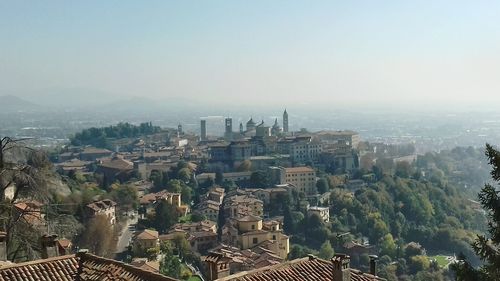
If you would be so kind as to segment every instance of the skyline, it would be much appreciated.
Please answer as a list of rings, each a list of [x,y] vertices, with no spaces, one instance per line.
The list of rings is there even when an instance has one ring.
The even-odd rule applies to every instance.
[[[46,96],[54,92],[73,94],[81,98],[91,91],[96,98],[108,95],[121,98],[141,97],[164,101],[175,99],[222,105],[241,104],[278,106],[314,105],[386,107],[395,106],[451,106],[455,107],[488,106],[500,100],[497,94],[500,86],[495,80],[500,72],[500,35],[497,29],[500,4],[493,1],[426,1],[422,3],[402,3],[398,1],[371,2],[367,1],[345,2],[256,1],[249,4],[241,1],[195,2],[152,1],[147,5],[130,1],[73,3],[58,1],[44,3],[28,1],[22,2],[0,2],[0,95],[14,95],[23,97]]]

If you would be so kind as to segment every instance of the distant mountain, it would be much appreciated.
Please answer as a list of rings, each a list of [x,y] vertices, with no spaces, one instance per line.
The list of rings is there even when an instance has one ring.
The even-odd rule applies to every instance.
[[[29,111],[38,110],[42,108],[38,105],[32,102],[16,96],[10,95],[2,95],[4,96],[0,96],[0,112],[10,112]]]
[[[69,110],[74,109],[87,109],[91,107],[100,106],[121,98],[119,95],[110,94],[110,93],[94,89],[76,88],[56,88],[52,89],[46,89],[25,93],[23,97],[43,106],[52,108],[65,109]]]

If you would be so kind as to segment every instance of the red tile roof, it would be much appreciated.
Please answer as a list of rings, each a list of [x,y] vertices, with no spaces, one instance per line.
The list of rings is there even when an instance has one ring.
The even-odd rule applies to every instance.
[[[331,261],[324,260],[314,257],[309,257],[305,258],[299,259],[250,271],[242,272],[223,278],[216,280],[223,281],[279,281],[283,280],[292,281],[321,281],[334,280],[333,276],[334,272],[334,263]],[[352,269],[350,269],[350,281],[379,281],[384,279]]]
[[[117,261],[99,257],[86,253],[79,253],[76,255],[69,255],[17,264],[9,265],[0,268],[0,281],[76,281],[96,281],[100,280],[113,281],[177,281],[175,279]]]
[[[74,254],[73,255],[65,256],[16,264],[0,268],[0,281],[19,281],[23,280],[44,281],[50,281],[54,280],[59,281],[74,281],[78,271],[78,261]]]
[[[110,281],[173,281],[177,280],[148,270],[144,270],[118,261],[103,258],[88,254],[77,254],[80,259],[81,268],[79,270],[82,272],[79,274],[80,280],[85,281],[103,280]]]
[[[158,231],[147,229],[145,230],[144,230],[136,236],[136,239],[139,240],[154,240],[159,239],[159,235]]]

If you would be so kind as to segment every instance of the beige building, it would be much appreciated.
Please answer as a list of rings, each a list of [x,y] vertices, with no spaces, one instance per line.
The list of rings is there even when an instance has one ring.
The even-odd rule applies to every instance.
[[[206,219],[213,221],[218,221],[219,212],[220,208],[220,203],[215,201],[210,200],[206,200],[202,202],[196,207],[195,213],[205,216]]]
[[[211,250],[209,254],[203,259],[207,269],[207,277],[209,281],[220,278],[243,271],[252,270],[282,263],[283,259],[267,250],[259,248],[254,250],[241,250],[238,248],[222,244]]]
[[[98,201],[88,204],[85,209],[86,216],[88,219],[93,218],[98,215],[104,215],[108,218],[111,225],[114,225],[116,221],[116,205],[117,205],[114,201],[107,199],[99,201]]]
[[[225,197],[223,204],[224,213],[227,217],[231,218],[235,218],[240,217],[251,215],[256,216],[263,216],[263,209],[264,205],[263,201],[259,199],[255,196],[248,193],[244,191],[238,191],[232,194]]]
[[[295,163],[299,163],[314,162],[318,161],[320,155],[322,151],[322,143],[315,140],[309,139],[306,140],[294,142],[290,144],[290,156],[291,160]]]
[[[209,220],[206,220],[198,222],[182,223],[175,224],[172,228],[172,229],[181,230],[189,232],[204,231],[209,231],[215,233],[217,233],[217,223],[213,221]]]
[[[159,236],[158,231],[146,229],[147,230],[145,230],[141,232],[135,237],[134,244],[136,251],[144,251],[147,249],[152,248],[159,247]]]
[[[154,193],[150,193],[143,196],[139,199],[140,205],[145,208],[148,209],[152,208],[155,204],[163,200],[167,201],[170,204],[177,207],[181,207],[181,194],[179,193],[172,193],[165,191],[159,191],[161,192]]]
[[[313,168],[307,167],[295,167],[291,168],[282,168],[283,172],[282,176],[284,178],[282,183],[287,184],[291,184],[295,186],[299,191],[303,192],[307,195],[314,195],[317,193],[316,186],[316,174]]]
[[[326,144],[338,144],[336,143],[342,142],[346,143],[352,147],[353,148],[357,149],[359,145],[360,141],[360,137],[358,133],[356,132],[347,130],[343,131],[338,131],[324,130],[326,131],[322,131],[315,133],[315,137],[322,142]]]
[[[314,214],[318,215],[324,222],[329,222],[330,215],[329,212],[329,208],[327,207],[322,207],[314,206],[308,208],[307,211],[308,216],[310,216]]]
[[[260,217],[252,216],[245,216],[235,220],[239,234],[238,239],[238,245],[242,250],[255,248],[259,246],[267,248],[285,260],[289,252],[289,237],[284,234],[283,233],[279,222],[273,221],[263,223],[263,221]]]

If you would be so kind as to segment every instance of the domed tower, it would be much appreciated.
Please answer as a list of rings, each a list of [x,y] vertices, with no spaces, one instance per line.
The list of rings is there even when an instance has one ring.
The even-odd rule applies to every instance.
[[[274,134],[274,136],[278,135],[281,129],[279,126],[277,118],[276,118],[273,126],[271,130],[273,136]]]
[[[286,108],[283,114],[283,131],[284,133],[288,133],[289,132],[288,119],[288,114],[286,110]]]
[[[248,131],[254,129],[255,129],[256,124],[253,120],[253,118],[251,118],[246,124],[246,130]]]

